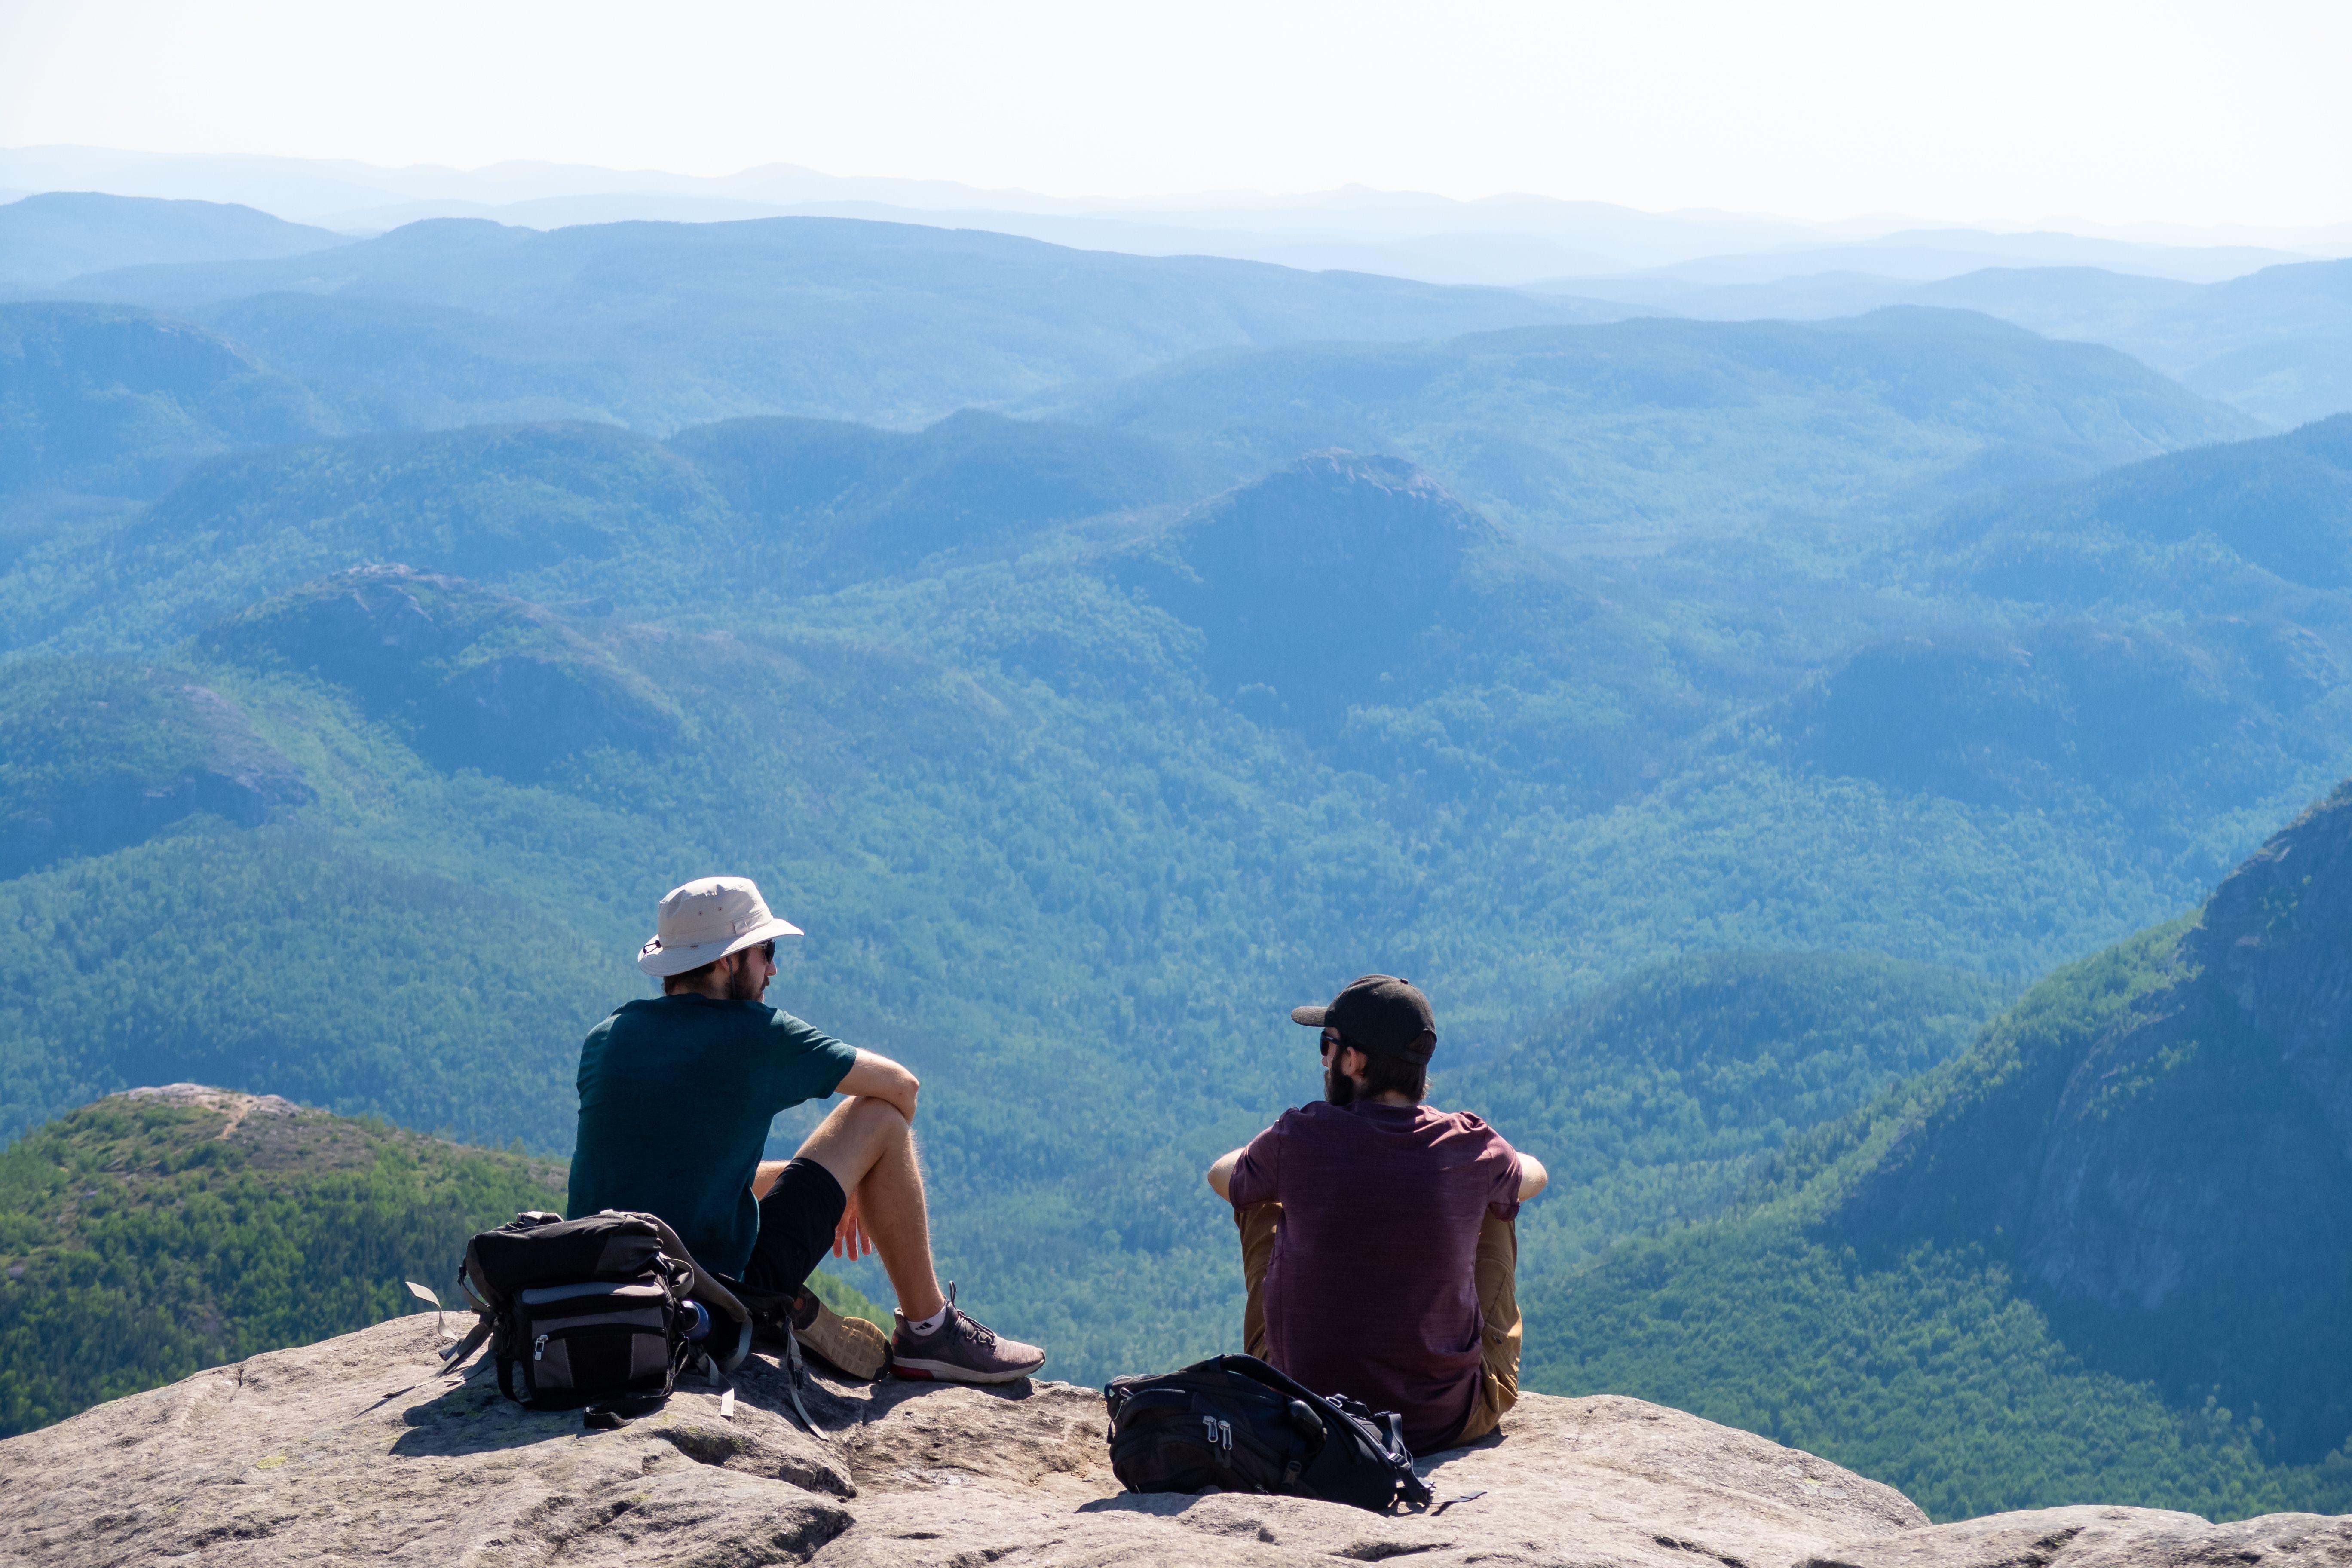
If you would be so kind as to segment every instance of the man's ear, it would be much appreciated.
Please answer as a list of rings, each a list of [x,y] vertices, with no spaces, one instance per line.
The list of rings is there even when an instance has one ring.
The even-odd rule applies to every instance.
[[[1338,1065],[1343,1076],[1360,1082],[1366,1077],[1369,1068],[1369,1055],[1353,1046],[1342,1047]]]

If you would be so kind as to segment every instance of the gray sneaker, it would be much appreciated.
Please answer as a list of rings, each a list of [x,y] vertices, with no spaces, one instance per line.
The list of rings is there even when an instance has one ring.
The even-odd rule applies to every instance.
[[[946,1317],[938,1329],[926,1335],[914,1335],[903,1312],[895,1312],[896,1331],[889,1346],[892,1374],[901,1378],[978,1384],[1007,1383],[1031,1374],[1043,1365],[1046,1352],[1034,1346],[1002,1338],[955,1306],[955,1284],[950,1282]]]

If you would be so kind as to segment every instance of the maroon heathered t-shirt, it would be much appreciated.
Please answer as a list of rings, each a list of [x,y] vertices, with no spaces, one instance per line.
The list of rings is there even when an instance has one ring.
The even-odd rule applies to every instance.
[[[1512,1220],[1518,1209],[1519,1160],[1508,1143],[1475,1115],[1432,1108],[1320,1102],[1287,1111],[1247,1146],[1234,1170],[1229,1192],[1236,1209],[1278,1200],[1284,1215],[1263,1291],[1269,1362],[1318,1394],[1343,1394],[1402,1415],[1407,1445],[1419,1451],[1454,1436],[1470,1409],[1479,1376],[1482,1344],[1473,1267],[1483,1214]]]

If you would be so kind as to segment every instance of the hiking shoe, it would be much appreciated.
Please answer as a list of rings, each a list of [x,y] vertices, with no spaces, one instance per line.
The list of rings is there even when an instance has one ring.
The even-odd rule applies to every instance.
[[[955,1285],[950,1283],[946,1317],[938,1329],[927,1335],[914,1335],[903,1312],[894,1312],[897,1329],[889,1346],[892,1373],[902,1378],[978,1384],[1009,1383],[1035,1372],[1045,1361],[1045,1352],[1034,1346],[1002,1338],[955,1306]]]
[[[855,1380],[872,1381],[881,1378],[889,1363],[890,1342],[880,1328],[866,1319],[843,1317],[824,1303],[813,1290],[804,1290],[792,1316],[792,1331],[803,1349]]]

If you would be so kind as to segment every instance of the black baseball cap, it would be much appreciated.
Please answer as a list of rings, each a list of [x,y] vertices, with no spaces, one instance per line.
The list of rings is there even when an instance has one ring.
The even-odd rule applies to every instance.
[[[1328,1026],[1337,1031],[1348,1044],[1370,1053],[1399,1057],[1424,1066],[1432,1057],[1436,1040],[1433,1011],[1425,995],[1407,980],[1383,974],[1369,974],[1350,982],[1329,1005],[1294,1007],[1290,1016],[1295,1024],[1319,1029]]]

